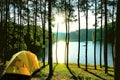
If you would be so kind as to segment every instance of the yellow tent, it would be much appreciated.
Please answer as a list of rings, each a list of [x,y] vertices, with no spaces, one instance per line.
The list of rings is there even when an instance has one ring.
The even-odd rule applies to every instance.
[[[3,73],[3,75],[6,74],[18,74],[22,75],[31,76],[35,71],[39,70],[40,66],[39,65],[38,60],[36,55],[29,51],[21,51],[17,53],[13,55],[13,56],[7,65]]]

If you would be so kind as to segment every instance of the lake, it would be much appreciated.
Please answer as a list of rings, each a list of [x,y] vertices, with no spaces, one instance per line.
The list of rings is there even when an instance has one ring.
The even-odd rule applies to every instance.
[[[72,63],[77,63],[78,49],[78,42],[69,42],[69,62]],[[65,42],[64,41],[61,41],[57,42],[58,47],[57,45],[57,52],[58,62],[61,63],[65,63]],[[94,64],[94,43],[92,41],[88,41],[88,64]],[[85,50],[86,46],[85,48],[85,42],[81,42],[80,45],[80,63],[85,64]],[[113,66],[112,53],[112,49],[111,44],[108,44],[108,64],[109,66]],[[100,60],[100,44],[98,41],[96,44],[96,64],[98,64],[99,66]],[[53,62],[56,62],[56,43],[54,43],[53,46]],[[104,46],[102,43],[102,64],[104,64]],[[48,61],[48,55],[46,55],[46,61]],[[47,50],[46,52],[48,52]]]

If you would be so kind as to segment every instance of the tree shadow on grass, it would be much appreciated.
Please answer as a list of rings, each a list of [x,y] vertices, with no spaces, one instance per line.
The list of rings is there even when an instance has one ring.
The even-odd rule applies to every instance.
[[[43,70],[46,66],[47,68],[48,64],[46,65],[39,68],[41,69],[36,70],[32,75],[33,77],[37,77],[35,76],[40,77],[40,75],[36,75],[39,71],[40,73],[42,69]]]
[[[47,80],[51,80],[51,79],[53,75],[53,73],[49,73],[46,79]],[[48,64],[46,65],[41,67],[40,70],[40,71],[46,67],[48,66]],[[45,76],[45,75],[44,74],[44,76]],[[41,75],[41,77],[42,77],[42,76]]]
[[[41,67],[40,70],[41,71],[43,69],[48,66],[48,64],[46,65]]]
[[[58,63],[57,62],[53,68],[53,72],[54,72],[56,67],[57,67]]]
[[[109,73],[108,74],[109,76],[114,77],[114,75]]]
[[[72,76],[72,77],[74,80],[78,80],[74,73],[69,67],[70,66],[66,66],[68,70]]]
[[[57,67],[58,64],[54,64],[56,65],[53,67],[53,73],[49,73],[49,74],[46,80],[51,80],[52,77],[56,67]]]
[[[101,79],[101,80],[105,80],[105,78],[103,78],[100,76],[94,73],[87,70],[87,72]]]
[[[91,80],[91,78],[89,77],[79,76],[81,75],[76,76],[74,72],[74,71],[71,70],[69,66],[66,65],[66,66],[68,70],[72,76],[72,79],[77,80]]]

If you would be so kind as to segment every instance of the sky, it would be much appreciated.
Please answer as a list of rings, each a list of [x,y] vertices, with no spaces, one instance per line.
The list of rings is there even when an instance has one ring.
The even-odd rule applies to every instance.
[[[64,15],[63,14],[59,14],[59,17],[58,14],[55,15],[55,21],[53,23],[54,24],[54,27],[52,27],[52,30],[53,32],[57,32],[57,25],[60,28],[58,29],[59,32],[66,32],[65,21],[64,21]],[[90,28],[94,28],[93,24],[95,23],[95,16],[92,14],[91,11],[88,11],[88,28],[90,29]],[[85,29],[86,28],[86,19],[85,19],[85,16],[83,12],[80,13],[81,16],[80,18],[81,18],[80,24],[81,24],[81,29]],[[70,32],[78,30],[78,21],[75,22],[70,22]],[[78,18],[78,10],[75,10],[74,14],[77,15],[76,18]],[[37,22],[37,25],[41,25],[41,21],[39,21]],[[11,14],[11,17],[13,17],[15,15]],[[38,19],[39,20],[39,19]]]
[[[55,17],[55,21],[53,22],[54,26],[52,29],[53,32],[57,32],[57,25],[59,27],[58,30],[58,32],[66,32],[65,24],[64,20],[64,16],[62,15],[57,15],[56,13]],[[94,28],[93,24],[95,23],[95,18],[93,14],[89,11],[88,14],[88,28],[91,29],[89,28]],[[82,14],[81,12],[81,18],[80,16],[81,20],[80,23],[81,25],[81,29],[85,29],[86,27],[86,19],[83,12]],[[78,21],[74,22],[71,22],[70,25],[70,32],[78,30]],[[78,18],[78,15],[76,14],[78,14],[76,9],[75,13],[77,16]]]

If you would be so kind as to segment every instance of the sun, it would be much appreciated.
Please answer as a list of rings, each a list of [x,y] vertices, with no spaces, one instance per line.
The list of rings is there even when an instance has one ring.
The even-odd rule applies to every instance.
[[[55,14],[54,17],[54,22],[53,20],[54,27],[52,29],[53,32],[57,32],[58,27],[59,28],[58,32],[65,32],[66,31],[65,24],[65,18],[64,14]]]
[[[62,15],[60,15],[56,14],[55,17],[55,23],[59,24],[63,24],[65,21],[65,17]]]

